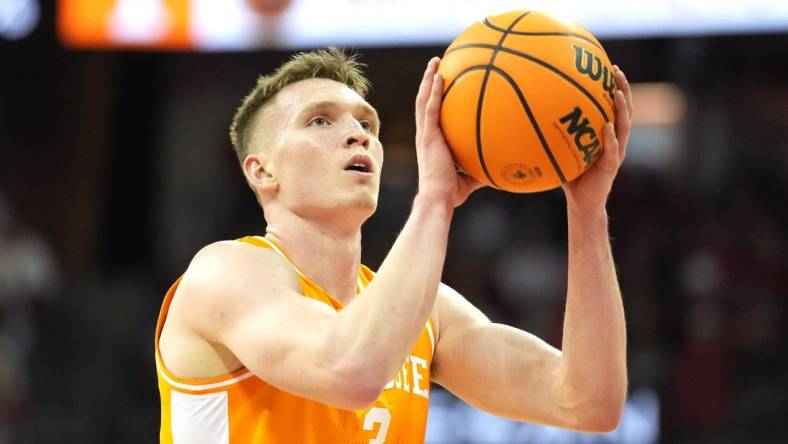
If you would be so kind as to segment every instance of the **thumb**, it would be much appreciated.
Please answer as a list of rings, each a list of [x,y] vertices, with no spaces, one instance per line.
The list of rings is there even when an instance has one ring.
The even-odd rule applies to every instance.
[[[478,181],[469,175],[462,172],[458,172],[458,178],[460,181],[461,187],[469,193],[473,192],[487,185]]]

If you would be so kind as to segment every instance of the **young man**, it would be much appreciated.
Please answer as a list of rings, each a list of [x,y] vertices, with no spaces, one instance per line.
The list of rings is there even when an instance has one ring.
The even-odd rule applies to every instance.
[[[569,227],[569,278],[562,352],[526,332],[491,322],[459,294],[440,282],[452,212],[481,184],[457,172],[438,123],[443,79],[436,73],[439,59],[429,61],[416,99],[417,145],[419,187],[409,218],[376,274],[360,264],[361,226],[376,208],[383,157],[377,112],[363,99],[368,85],[355,60],[334,49],[297,55],[272,75],[262,77],[236,113],[231,134],[245,177],[262,207],[267,224],[266,235],[214,243],[202,249],[166,295],[156,331],[156,356],[162,412],[161,441],[165,443],[423,443],[431,381],[437,382],[475,406],[503,417],[588,431],[611,431],[619,421],[626,395],[625,322],[609,241],[605,201],[625,153],[631,108],[630,88],[622,72],[616,68],[617,128],[605,127],[605,154],[577,181],[565,185]]]

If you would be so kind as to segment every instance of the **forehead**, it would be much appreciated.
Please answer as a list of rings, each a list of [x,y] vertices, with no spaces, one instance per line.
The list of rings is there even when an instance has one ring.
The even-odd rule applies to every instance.
[[[272,107],[276,108],[277,114],[283,114],[289,117],[314,104],[332,102],[350,107],[363,107],[375,111],[361,96],[345,84],[333,80],[320,78],[314,78],[296,82],[286,86],[277,94]]]

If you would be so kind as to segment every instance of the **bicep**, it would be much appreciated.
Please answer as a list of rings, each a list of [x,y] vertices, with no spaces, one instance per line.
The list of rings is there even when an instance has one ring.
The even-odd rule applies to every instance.
[[[225,245],[218,247],[221,260],[209,257],[194,261],[187,272],[181,285],[187,287],[196,304],[201,304],[193,318],[195,328],[207,341],[225,346],[250,371],[273,386],[303,397],[333,404],[342,403],[336,399],[334,373],[327,355],[332,351],[323,338],[337,314],[331,307],[299,294],[299,281],[291,268],[277,257],[256,247]]]
[[[223,321],[215,323],[217,339],[224,345],[253,373],[273,385],[286,391],[311,398],[320,397],[320,389],[324,384],[331,383],[331,370],[317,354],[323,349],[322,339],[326,326],[334,315],[328,306],[294,293],[284,291],[278,295],[261,295],[258,300],[245,305],[249,308],[233,307]]]
[[[530,333],[508,326],[491,322],[475,307],[455,291],[443,285],[438,298],[440,323],[440,333],[436,348],[433,379],[465,401],[485,411],[499,416],[531,422],[555,425],[564,425],[564,416],[556,399],[555,373],[561,358],[561,352]]]

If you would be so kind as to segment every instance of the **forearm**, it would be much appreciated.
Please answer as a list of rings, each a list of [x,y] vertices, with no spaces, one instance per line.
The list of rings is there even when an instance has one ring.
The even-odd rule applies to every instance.
[[[625,399],[627,382],[626,365],[626,336],[623,306],[609,240],[607,215],[603,207],[592,213],[586,212],[581,214],[570,205],[568,211],[568,283],[562,347],[562,357],[558,382],[566,406],[597,410],[600,406],[620,409]]]
[[[445,259],[450,222],[453,214],[452,206],[440,200],[417,195],[410,216],[373,280],[361,296],[339,313],[336,332],[348,355],[362,359],[365,367],[364,377],[382,386],[397,372],[423,329],[433,307]]]

